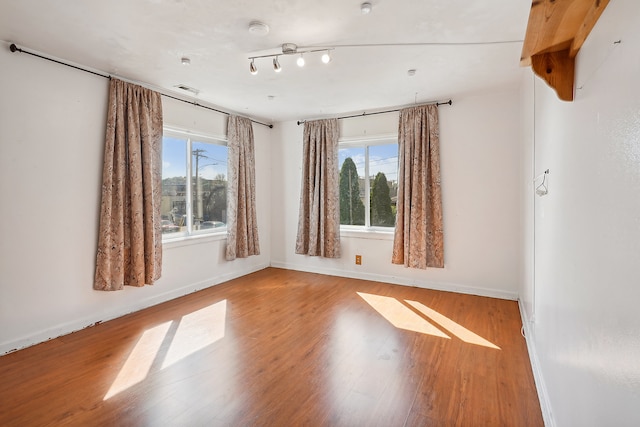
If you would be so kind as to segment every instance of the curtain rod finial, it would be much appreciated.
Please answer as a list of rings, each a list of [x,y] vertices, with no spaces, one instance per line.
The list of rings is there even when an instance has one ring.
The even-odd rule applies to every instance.
[[[10,46],[10,50],[11,52],[15,52],[20,50],[16,45],[12,43]]]

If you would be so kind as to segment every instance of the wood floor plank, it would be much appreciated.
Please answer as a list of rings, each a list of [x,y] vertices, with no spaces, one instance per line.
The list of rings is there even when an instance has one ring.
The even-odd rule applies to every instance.
[[[65,336],[0,357],[0,426],[78,425],[161,426],[443,426],[543,426],[542,417],[524,340],[520,333],[520,317],[516,302],[271,268]]]

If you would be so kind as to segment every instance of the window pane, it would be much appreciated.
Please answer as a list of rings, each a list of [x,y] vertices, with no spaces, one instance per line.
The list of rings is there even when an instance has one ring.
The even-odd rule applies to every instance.
[[[389,144],[387,145],[377,145],[369,147],[370,196],[370,212],[371,226],[376,226],[391,227],[395,226],[397,198],[397,180],[398,148],[397,144]]]
[[[185,221],[186,215],[186,147],[187,141],[184,139],[173,138],[164,136],[163,141],[162,195],[161,209],[162,227],[162,233],[173,233],[181,231],[186,231],[186,225]]]
[[[357,147],[353,148],[339,148],[340,183],[340,223],[347,225],[365,225],[365,210],[364,201],[365,185],[364,181],[365,171],[365,151],[364,147]]]
[[[228,147],[221,145],[193,141],[192,146],[192,182],[194,230],[218,228],[226,226],[227,170]]]

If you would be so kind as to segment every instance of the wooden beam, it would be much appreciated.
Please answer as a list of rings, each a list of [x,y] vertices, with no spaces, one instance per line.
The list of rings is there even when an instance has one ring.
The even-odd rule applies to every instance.
[[[598,19],[610,0],[532,0],[532,4],[520,62],[522,66],[532,66],[535,73],[544,79],[549,85],[555,89],[561,99],[569,101],[573,99],[573,89],[575,66],[574,58],[585,41]]]
[[[610,0],[596,0],[591,3],[591,6],[586,15],[581,25],[575,35],[571,47],[570,56],[575,57],[595,25],[597,21],[608,4]]]
[[[556,92],[559,98],[564,101],[573,101],[574,95],[575,58],[570,56],[569,48],[561,51],[547,52],[535,55],[531,57],[532,63],[532,68],[536,75],[545,80]]]
[[[594,0],[533,0],[530,13],[521,59],[529,65],[531,57],[536,54],[549,51],[561,50],[570,45],[585,17],[589,8],[589,2]]]

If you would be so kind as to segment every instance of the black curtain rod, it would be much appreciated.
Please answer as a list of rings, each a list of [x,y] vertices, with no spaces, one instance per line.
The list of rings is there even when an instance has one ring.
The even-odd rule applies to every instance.
[[[402,109],[391,109],[393,110],[388,110],[368,113],[364,112],[361,114],[352,115],[348,116],[337,117],[338,120],[343,119],[359,117],[387,113],[400,111]],[[438,106],[443,105],[452,105],[452,100],[444,102],[437,102],[422,104],[418,105],[434,105]],[[297,124],[300,125],[306,123],[308,119],[297,121]]]
[[[162,96],[193,105],[202,108],[214,111],[223,114],[230,115],[230,113],[197,103],[196,101],[190,101],[173,96],[167,94],[161,93]],[[251,122],[265,126],[273,129],[273,124],[269,124],[260,122],[253,119],[249,119]]]
[[[82,71],[105,78],[112,79],[111,75],[104,74],[87,69],[67,63],[31,52],[19,48],[14,44],[10,44],[10,51],[24,53],[43,59],[62,65]],[[190,101],[170,95],[164,93],[160,93],[162,96],[203,108],[217,112],[222,114],[231,115],[231,113],[200,104],[195,101]],[[273,128],[273,124],[267,124],[249,118],[251,122],[271,128]]]

